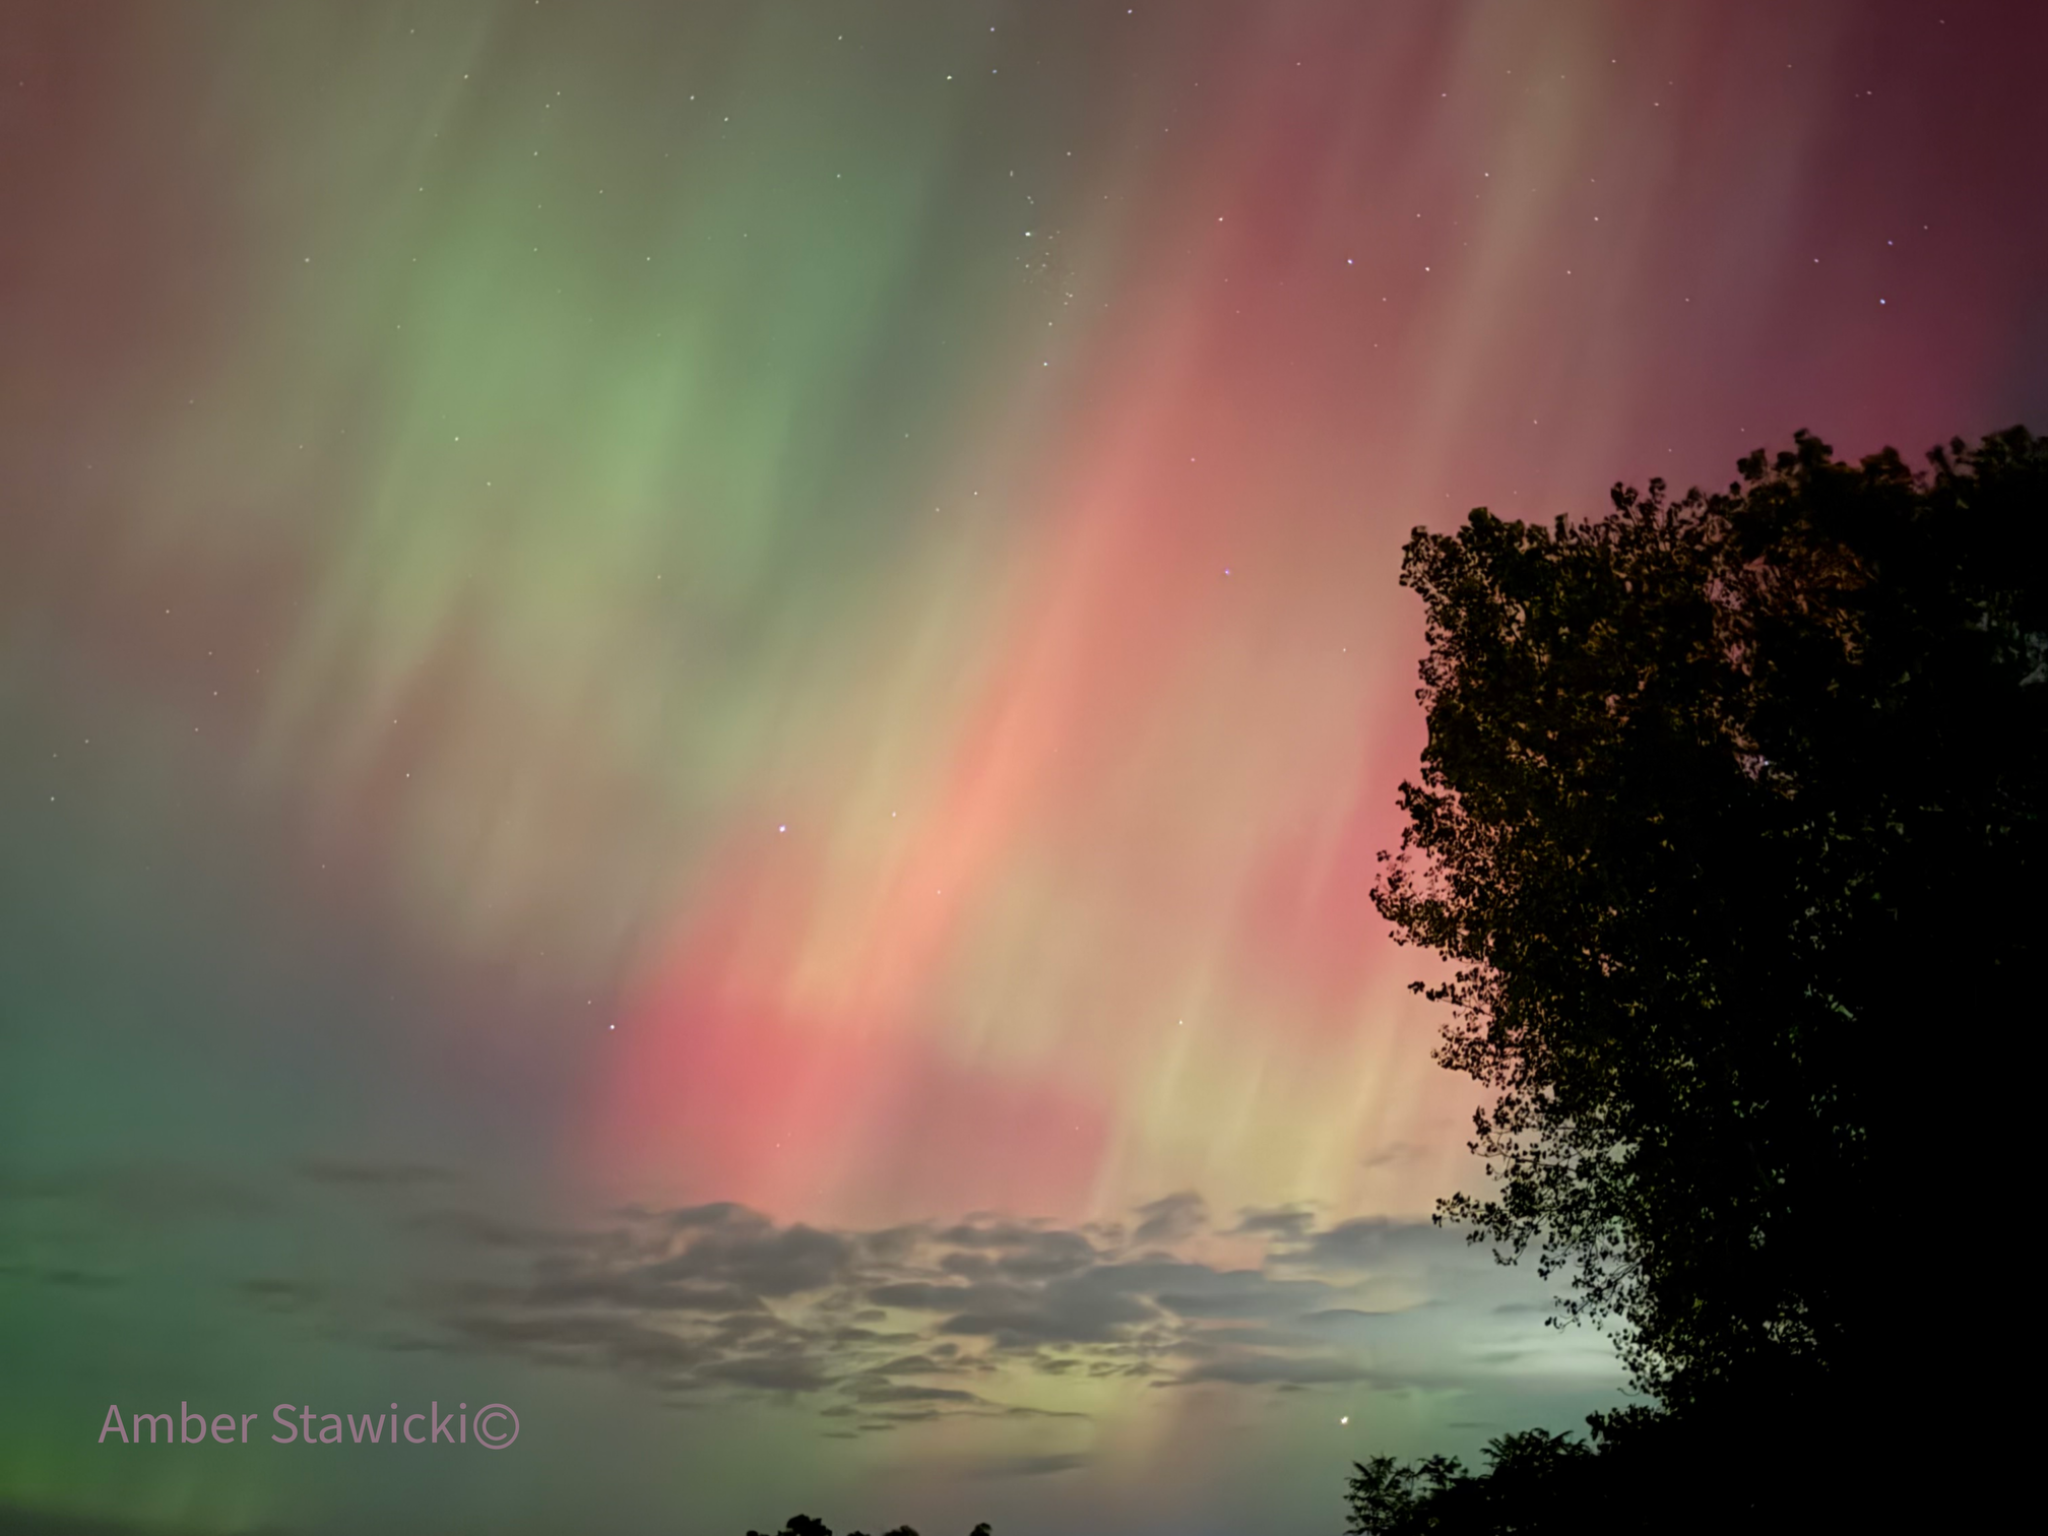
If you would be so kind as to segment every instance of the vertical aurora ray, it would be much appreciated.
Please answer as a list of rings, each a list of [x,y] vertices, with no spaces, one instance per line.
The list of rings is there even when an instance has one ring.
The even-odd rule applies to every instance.
[[[474,1342],[450,1353],[540,1406],[553,1446],[495,1484],[422,1469],[383,1489],[277,1460],[108,1475],[38,1398],[0,1398],[0,1501],[178,1530],[496,1516],[543,1530],[597,1507],[624,1529],[742,1530],[784,1499],[916,1491],[871,1518],[1108,1530],[1321,1528],[1354,1438],[1332,1438],[1337,1391],[1393,1446],[1525,1413],[1567,1423],[1612,1390],[1596,1345],[1530,1346],[1491,1273],[1409,1256],[1402,1232],[1462,1178],[1468,1093],[1428,1060],[1434,1022],[1368,899],[1418,747],[1416,611],[1395,583],[1406,532],[1485,503],[1510,516],[1595,512],[1615,475],[1719,484],[1738,455],[1805,423],[1853,453],[2040,419],[2044,215],[2008,190],[2043,113],[2016,75],[2042,24],[1990,6],[1033,5],[576,7],[16,7],[0,19],[0,1008],[0,1341],[79,1413],[105,1392],[435,1390],[434,1356],[374,1309],[483,1283],[473,1269],[632,1213],[735,1201],[782,1227],[877,1237],[848,1272],[901,1299],[911,1259],[958,1279],[1021,1220],[1137,1265],[1154,1244],[1218,1292],[1203,1320],[1349,1285],[1312,1323],[1386,1375],[1252,1376],[1220,1333],[1177,1359],[1177,1388],[994,1352],[974,1390],[1018,1413],[821,1431],[813,1383],[763,1346],[718,1412],[655,1410],[632,1372],[551,1374]],[[763,1312],[849,1330],[924,1327],[907,1300],[865,1324],[797,1289],[757,1293]],[[1208,1226],[1132,1212],[1194,1189]]]

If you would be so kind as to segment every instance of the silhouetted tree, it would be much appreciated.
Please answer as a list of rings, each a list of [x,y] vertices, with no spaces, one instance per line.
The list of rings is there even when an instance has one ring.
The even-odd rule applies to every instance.
[[[831,1530],[821,1521],[804,1514],[798,1514],[787,1521],[781,1536],[832,1536]],[[885,1536],[919,1536],[914,1528],[904,1524],[886,1533]],[[970,1536],[992,1536],[991,1527],[986,1521],[976,1525]],[[750,1530],[746,1536],[761,1536],[761,1534]],[[853,1532],[850,1536],[865,1536],[860,1532]]]
[[[1947,1200],[1992,1153],[1972,1085],[2012,1051],[2038,975],[2043,771],[2048,759],[2048,448],[2018,427],[1970,449],[1957,439],[1918,477],[1890,450],[1849,466],[1804,432],[1770,464],[1759,450],[1723,496],[1614,489],[1612,517],[1546,529],[1475,513],[1454,535],[1415,532],[1401,578],[1425,600],[1430,650],[1421,670],[1429,730],[1420,783],[1401,787],[1410,827],[1374,897],[1400,938],[1443,953],[1455,973],[1427,994],[1454,1008],[1438,1058],[1491,1090],[1474,1126],[1493,1193],[1452,1196],[1438,1211],[1510,1257],[1535,1248],[1542,1273],[1569,1277],[1564,1314],[1615,1322],[1635,1381],[1711,1439],[1783,1424],[1843,1448],[1869,1435],[1873,1406],[1900,1398],[1898,1351],[1899,1280],[1868,1248]],[[1394,1530],[1422,1484],[1381,1458],[1354,1478],[1354,1516]],[[1671,1440],[1640,1420],[1613,1421],[1598,1460],[1663,1465]],[[1579,1454],[1508,1444],[1483,1480],[1498,1490],[1539,1464],[1546,1478]],[[1427,1497],[1440,1518],[1462,1497],[1456,1479]]]
[[[780,1536],[833,1536],[830,1528],[821,1520],[800,1513],[788,1519]],[[750,1530],[746,1536],[761,1536],[761,1534]]]
[[[1486,1446],[1487,1471],[1474,1476],[1457,1459],[1434,1456],[1416,1464],[1400,1464],[1384,1456],[1356,1465],[1348,1487],[1348,1536],[1406,1536],[1422,1532],[1450,1533],[1585,1529],[1589,1487],[1581,1473],[1592,1462],[1592,1448],[1583,1442],[1537,1429],[1498,1437]]]
[[[1461,1461],[1435,1455],[1418,1464],[1400,1464],[1391,1456],[1381,1456],[1356,1464],[1346,1492],[1350,1516],[1346,1528],[1348,1536],[1394,1536],[1410,1528],[1427,1497],[1440,1494],[1467,1476]]]

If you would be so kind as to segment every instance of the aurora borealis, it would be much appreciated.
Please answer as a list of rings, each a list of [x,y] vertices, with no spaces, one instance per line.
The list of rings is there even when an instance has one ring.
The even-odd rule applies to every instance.
[[[2019,4],[544,4],[0,7],[0,1361],[0,1525],[106,1532],[589,1531],[724,1536],[809,1508],[838,1528],[1287,1535],[1337,1529],[1347,1462],[1573,1423],[1620,1391],[1605,1340],[1541,1326],[1548,1286],[1427,1225],[1435,1198],[1470,1183],[1471,1086],[1430,1062],[1436,1019],[1368,896],[1421,742],[1419,605],[1396,585],[1403,539],[1485,504],[1506,516],[1598,515],[1614,478],[1722,485],[1739,455],[1807,425],[1850,456],[2048,419],[2048,215],[2031,189],[2048,110],[2031,77],[2048,19]],[[361,1413],[435,1398],[512,1404],[523,1431],[505,1453],[96,1444],[106,1409]]]

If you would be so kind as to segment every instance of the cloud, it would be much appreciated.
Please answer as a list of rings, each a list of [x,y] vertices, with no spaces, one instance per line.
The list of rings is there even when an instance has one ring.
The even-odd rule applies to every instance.
[[[1078,1230],[1001,1220],[848,1234],[774,1222],[740,1206],[715,1204],[671,1210],[624,1210],[610,1230],[539,1235],[493,1219],[436,1211],[400,1226],[460,1238],[468,1251],[511,1274],[436,1287],[419,1309],[450,1347],[636,1374],[674,1391],[817,1393],[831,1386],[892,1421],[952,1413],[1037,1413],[979,1392],[980,1380],[1161,1374],[1170,1355],[1219,1322],[1293,1317],[1328,1302],[1327,1288],[1306,1280],[1218,1270],[1150,1249],[1139,1255]],[[1204,1217],[1199,1199],[1176,1197],[1143,1210],[1141,1223],[1195,1232]]]
[[[574,1273],[538,1281],[527,1298],[540,1305],[604,1305],[627,1310],[729,1314],[759,1311],[763,1306],[762,1294],[739,1285],[675,1279],[644,1269],[615,1274]]]
[[[875,1368],[876,1372],[883,1375],[928,1375],[956,1371],[962,1368],[957,1362],[950,1360],[941,1362],[928,1353],[908,1356],[901,1356]]]
[[[1172,1379],[1153,1383],[1157,1388],[1207,1382],[1216,1382],[1247,1386],[1283,1383],[1293,1385],[1328,1384],[1366,1380],[1370,1373],[1360,1364],[1343,1360],[1262,1353],[1240,1353],[1199,1363]]]
[[[1319,1268],[1353,1269],[1382,1265],[1395,1258],[1406,1225],[1376,1217],[1348,1220],[1328,1229],[1303,1234],[1292,1246],[1289,1257]]]
[[[1082,1469],[1090,1465],[1091,1457],[1080,1453],[1047,1453],[1003,1456],[970,1463],[961,1469],[961,1476],[972,1479],[995,1479],[1045,1476]]]
[[[305,1282],[282,1278],[260,1277],[243,1282],[239,1291],[252,1303],[266,1310],[283,1312],[300,1311],[312,1305],[322,1297],[322,1288]]]
[[[1360,1165],[1367,1168],[1384,1168],[1404,1165],[1416,1161],[1426,1154],[1424,1149],[1412,1143],[1394,1142],[1365,1157]]]
[[[1268,1209],[1247,1208],[1240,1212],[1240,1222],[1226,1235],[1241,1236],[1265,1236],[1290,1241],[1299,1241],[1313,1228],[1315,1219],[1313,1211],[1305,1207],[1288,1206]]]
[[[1268,1239],[1257,1265],[1225,1268],[1172,1252],[1208,1228],[1207,1204],[1190,1191],[1139,1207],[1132,1228],[1072,1227],[995,1217],[861,1232],[780,1223],[735,1203],[617,1211],[614,1225],[580,1233],[531,1233],[480,1217],[435,1213],[431,1229],[464,1237],[480,1259],[512,1270],[496,1280],[443,1288],[426,1312],[448,1346],[634,1374],[684,1394],[842,1395],[819,1411],[845,1418],[857,1406],[864,1430],[951,1416],[1034,1415],[1043,1410],[1002,1400],[1029,1380],[1148,1379],[1159,1385],[1298,1391],[1356,1382],[1448,1384],[1467,1374],[1512,1366],[1506,1337],[1461,1348],[1458,1334],[1507,1298],[1457,1239],[1424,1223],[1362,1218],[1323,1227],[1303,1208],[1243,1211],[1236,1232]],[[1431,1316],[1427,1303],[1477,1288],[1486,1303]],[[1426,1357],[1387,1348],[1410,1333],[1433,1341]]]
[[[718,1361],[704,1368],[704,1375],[713,1380],[778,1392],[814,1392],[828,1385],[829,1378],[822,1362],[796,1355],[753,1357],[743,1356]]]
[[[443,1286],[423,1310],[450,1346],[639,1375],[672,1390],[806,1394],[836,1388],[878,1423],[961,1414],[1039,1415],[1042,1409],[996,1400],[985,1387],[999,1380],[1155,1377],[1235,1383],[1356,1380],[1339,1340],[1284,1328],[1340,1299],[1326,1283],[1302,1276],[1215,1267],[1162,1252],[1163,1233],[1192,1236],[1207,1223],[1205,1203],[1188,1193],[1141,1207],[1133,1237],[998,1218],[861,1233],[782,1224],[732,1203],[618,1212],[618,1225],[582,1234],[530,1234],[483,1217],[434,1216],[404,1225],[463,1237],[481,1259],[513,1268],[497,1280]],[[1234,1340],[1226,1353],[1209,1341],[1224,1332]]]
[[[417,1213],[404,1219],[402,1226],[408,1230],[439,1237],[481,1248],[536,1250],[578,1245],[578,1239],[467,1210],[441,1209]]]
[[[123,1277],[65,1265],[51,1266],[28,1263],[0,1264],[0,1276],[49,1285],[67,1289],[89,1290],[115,1287],[124,1284]]]
[[[1208,1213],[1205,1201],[1195,1191],[1183,1191],[1137,1207],[1137,1213],[1141,1219],[1133,1240],[1139,1244],[1155,1243],[1169,1244],[1183,1241],[1208,1224]]]
[[[1027,1282],[1067,1275],[1089,1267],[1099,1258],[1097,1247],[1081,1232],[1006,1224],[990,1228],[958,1225],[933,1235],[936,1241],[953,1247],[939,1266],[947,1273],[973,1279],[1001,1279]],[[897,1255],[899,1263],[915,1250],[903,1250]]]
[[[48,1203],[81,1207],[119,1218],[123,1223],[172,1224],[202,1218],[235,1220],[260,1218],[275,1212],[276,1200],[236,1178],[176,1164],[149,1163],[78,1168],[40,1175],[0,1172],[0,1200]]]
[[[588,1225],[548,1228],[447,1199],[463,1181],[425,1164],[325,1161],[300,1165],[293,1176],[343,1188],[433,1192],[434,1206],[365,1212],[400,1239],[397,1276],[373,1285],[361,1271],[224,1275],[242,1305],[311,1321],[389,1351],[482,1355],[618,1375],[645,1383],[669,1403],[713,1406],[753,1395],[808,1400],[818,1412],[873,1428],[948,1417],[1050,1417],[1033,1385],[1118,1380],[1267,1392],[1361,1382],[1447,1386],[1569,1372],[1578,1380],[1607,1358],[1593,1347],[1528,1338],[1540,1304],[1534,1277],[1504,1270],[1431,1224],[1365,1217],[1324,1225],[1306,1206],[1243,1209],[1224,1236],[1254,1239],[1255,1260],[1225,1267],[1199,1246],[1216,1227],[1199,1192],[1180,1191],[1135,1208],[1128,1224],[1063,1224],[994,1214],[865,1230],[785,1223],[734,1202],[613,1209]],[[235,1183],[186,1170],[107,1169],[0,1182],[0,1198],[123,1210],[142,1201],[209,1214],[298,1212]],[[47,1261],[0,1274],[59,1286],[100,1283],[107,1270],[99,1254],[52,1251]]]
[[[850,1389],[858,1402],[864,1405],[953,1402],[978,1403],[984,1401],[978,1395],[964,1390],[899,1385],[877,1382],[870,1384],[856,1384]]]
[[[801,1225],[776,1230],[764,1219],[747,1214],[752,1220],[733,1219],[696,1229],[698,1235],[677,1253],[645,1271],[658,1278],[734,1286],[760,1297],[786,1296],[823,1288],[844,1276],[854,1248],[847,1238]]]

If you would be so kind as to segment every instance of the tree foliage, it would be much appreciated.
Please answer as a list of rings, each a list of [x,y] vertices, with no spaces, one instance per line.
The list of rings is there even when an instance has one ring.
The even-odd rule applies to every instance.
[[[1957,439],[1916,476],[1891,449],[1851,466],[1805,432],[1771,463],[1758,451],[1724,495],[1615,488],[1611,517],[1545,529],[1475,512],[1454,535],[1415,532],[1401,577],[1426,603],[1429,651],[1421,671],[1429,734],[1419,782],[1401,786],[1409,826],[1374,895],[1400,938],[1441,952],[1455,969],[1429,996],[1453,1007],[1437,1058],[1490,1090],[1473,1140],[1493,1188],[1443,1201],[1438,1216],[1570,1280],[1565,1314],[1616,1323],[1637,1384],[1677,1407],[1741,1379],[1826,1380],[1838,1388],[1875,1359],[1898,1302],[1893,1277],[1865,1259],[1869,1240],[1949,1188],[1972,1144],[1965,1092],[1985,1046],[1995,1060],[2018,1027],[2037,956],[2048,619],[2044,614],[2048,449],[2018,427],[1970,449]]]
[[[1347,1536],[1418,1536],[1423,1533],[1562,1530],[1583,1528],[1589,1481],[1580,1474],[1592,1453],[1587,1443],[1536,1429],[1495,1438],[1486,1447],[1487,1470],[1470,1475],[1459,1460],[1435,1455],[1415,1464],[1402,1464],[1385,1455],[1355,1465],[1347,1494]]]
[[[1657,1402],[1591,1418],[1589,1445],[1537,1432],[1495,1440],[1479,1473],[1443,1459],[1357,1463],[1348,1493],[1353,1534],[1965,1526],[1970,1492],[1947,1469],[1984,1464],[2003,1432],[1940,1405],[1983,1399],[1999,1354],[1980,1337],[1946,1349],[1910,1327],[1928,1267],[1926,1232],[1991,1243],[1982,1191],[2024,1166],[2020,1135],[2040,953],[2044,766],[2048,763],[2048,446],[2017,427],[1970,448],[1956,439],[1916,475],[1890,450],[1850,465],[1805,432],[1772,461],[1756,452],[1724,495],[1615,488],[1611,517],[1545,528],[1505,522],[1480,509],[1453,535],[1415,532],[1401,578],[1424,599],[1430,641],[1419,694],[1430,726],[1419,782],[1401,786],[1409,826],[1374,895],[1399,937],[1445,956],[1451,979],[1423,991],[1452,1008],[1437,1057],[1489,1091],[1474,1126],[1489,1185],[1440,1202],[1438,1216],[1568,1282],[1561,1314],[1615,1327],[1635,1384]],[[2017,1310],[1981,1267],[1963,1284],[1996,1320]]]

